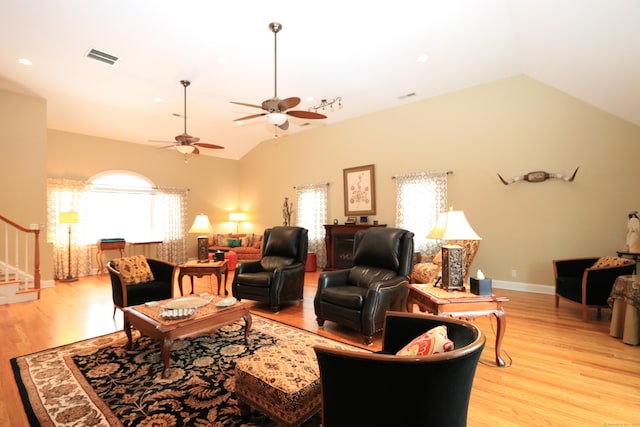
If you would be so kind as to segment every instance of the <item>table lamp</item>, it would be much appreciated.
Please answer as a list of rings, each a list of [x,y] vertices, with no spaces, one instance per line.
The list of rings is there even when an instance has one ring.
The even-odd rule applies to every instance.
[[[427,237],[433,239],[449,241],[462,240],[482,240],[471,227],[462,211],[457,211],[449,210],[448,212],[444,212],[439,215],[436,224]],[[465,265],[464,264],[464,248],[456,244],[443,244],[441,249],[442,253],[442,288],[446,290],[464,290]]]
[[[233,212],[229,213],[229,221],[232,222],[236,222],[237,229],[236,234],[240,233],[239,232],[239,223],[245,221],[246,221],[246,214],[241,212]]]
[[[212,234],[213,230],[209,220],[208,216],[204,214],[201,214],[196,217],[192,226],[189,230],[189,233],[196,233],[200,234],[198,237],[198,262],[204,263],[209,261],[208,256],[208,234]]]
[[[72,282],[78,280],[77,277],[73,277],[71,273],[71,240],[72,226],[79,222],[78,212],[68,211],[70,212],[61,212],[59,215],[59,224],[68,224],[68,272],[67,277],[59,280],[65,282]]]

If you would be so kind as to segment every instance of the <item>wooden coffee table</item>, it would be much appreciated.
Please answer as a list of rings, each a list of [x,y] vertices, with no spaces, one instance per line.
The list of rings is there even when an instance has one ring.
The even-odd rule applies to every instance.
[[[216,303],[222,299],[215,296],[209,304],[197,308],[195,313],[189,318],[182,320],[164,320],[160,315],[163,306],[172,301],[189,297],[159,301],[157,305],[151,306],[145,304],[123,308],[124,314],[124,329],[128,339],[128,347],[131,348],[133,340],[131,328],[137,329],[141,334],[161,341],[161,352],[164,364],[163,378],[169,377],[170,351],[173,342],[177,339],[189,338],[213,332],[221,327],[235,322],[244,319],[245,323],[245,343],[249,344],[248,334],[251,328],[252,320],[248,305],[239,301],[228,307],[217,307]]]
[[[426,311],[433,314],[472,320],[478,316],[495,316],[497,320],[497,328],[495,350],[496,365],[502,367],[506,366],[505,362],[501,356],[500,350],[506,327],[506,316],[502,304],[510,300],[506,297],[500,297],[495,295],[487,296],[479,296],[466,291],[455,291],[449,292],[440,288],[436,288],[431,284],[408,284],[409,291],[407,299],[407,311],[412,313],[414,304],[418,305],[421,311]]]
[[[183,287],[182,280],[185,275],[190,277],[191,283],[191,294],[194,294],[194,277],[199,277],[215,275],[218,283],[217,294],[220,295],[221,277],[224,273],[224,291],[225,295],[228,295],[227,285],[228,267],[228,260],[218,261],[199,262],[195,260],[179,265],[178,286],[179,286],[180,294],[183,295]]]

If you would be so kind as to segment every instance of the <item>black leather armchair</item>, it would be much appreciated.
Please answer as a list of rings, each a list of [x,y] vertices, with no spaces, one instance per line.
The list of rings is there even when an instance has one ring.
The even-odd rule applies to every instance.
[[[308,248],[308,230],[301,227],[288,227],[281,226],[268,229],[264,231],[261,261],[245,261],[237,265],[232,285],[232,293],[235,298],[254,300],[268,304],[273,312],[277,312],[284,301],[301,300],[303,297],[305,266]]]
[[[142,304],[146,302],[173,298],[175,264],[160,260],[148,258],[146,260],[154,277],[154,280],[144,283],[132,285],[127,285],[121,273],[116,269],[112,260],[107,263],[107,268],[111,279],[114,308],[114,316],[115,314],[115,309]]]
[[[555,307],[558,308],[560,298],[582,306],[582,321],[588,321],[588,308],[593,307],[597,308],[597,318],[601,319],[601,308],[609,308],[607,300],[610,295],[613,285],[617,277],[621,275],[633,274],[635,267],[635,261],[618,259],[623,265],[594,268],[594,264],[600,258],[579,258],[576,259],[553,260],[555,280]]]
[[[422,314],[387,312],[381,353],[365,353],[318,346],[314,347],[319,365],[322,397],[322,427],[373,426],[405,426],[466,427],[469,401],[477,365],[487,339],[477,326],[467,321]],[[448,352],[426,356],[395,356],[395,353],[416,337],[436,326],[447,325],[448,336],[454,343],[454,350]]]
[[[366,230],[361,230],[356,233],[354,239],[354,266],[350,269],[322,272],[319,277],[314,306],[318,325],[323,327],[325,320],[333,321],[362,333],[366,344],[372,344],[374,334],[382,330],[387,310],[404,311],[408,291],[406,285],[409,281],[412,266],[413,246],[413,233],[403,229],[379,227],[373,227]]]

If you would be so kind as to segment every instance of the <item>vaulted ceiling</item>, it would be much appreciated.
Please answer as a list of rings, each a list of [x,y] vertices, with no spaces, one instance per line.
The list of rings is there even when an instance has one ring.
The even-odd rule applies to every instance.
[[[522,73],[640,126],[640,2],[636,0],[458,0],[335,1],[310,2],[289,0],[258,1],[164,0],[5,0],[0,3],[0,88],[46,98],[48,128],[149,145],[149,151],[170,145],[149,140],[171,141],[184,131],[184,93],[180,80],[191,80],[187,93],[187,132],[203,142],[225,146],[224,150],[201,149],[201,153],[237,160],[262,141],[295,133]],[[308,111],[322,101],[341,97],[343,108],[327,109],[323,120],[291,118],[288,131],[277,130],[261,116],[236,125],[234,119],[263,112],[257,108],[234,104],[230,101],[259,105],[274,94],[274,36],[268,27],[272,21],[283,24],[277,38],[277,95],[281,98],[300,97],[302,102],[293,109]],[[86,57],[92,48],[119,58],[114,66]],[[171,149],[158,151],[158,155],[176,155]],[[18,58],[30,59],[32,66],[19,63]]]

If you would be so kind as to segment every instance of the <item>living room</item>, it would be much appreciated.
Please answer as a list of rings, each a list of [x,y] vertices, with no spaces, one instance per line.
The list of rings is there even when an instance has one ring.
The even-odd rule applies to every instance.
[[[2,214],[23,224],[47,224],[47,178],[87,179],[100,172],[123,169],[145,176],[158,186],[189,188],[188,223],[200,212],[209,215],[215,233],[235,232],[237,224],[228,222],[229,211],[247,212],[247,221],[239,224],[239,232],[260,233],[267,227],[282,224],[282,203],[285,197],[294,198],[296,185],[329,182],[328,221],[344,222],[343,168],[375,164],[377,213],[368,219],[392,226],[395,221],[395,176],[406,173],[448,170],[448,204],[462,211],[482,240],[471,271],[481,270],[492,279],[497,293],[503,289],[541,293],[526,300],[532,311],[514,297],[505,310],[519,310],[520,316],[507,330],[507,349],[515,349],[510,337],[521,336],[520,341],[545,329],[556,311],[549,294],[553,293],[553,259],[612,255],[624,245],[627,214],[640,206],[640,195],[637,190],[640,174],[636,159],[640,149],[640,124],[622,118],[529,75],[517,74],[318,128],[275,139],[268,135],[252,150],[237,161],[205,155],[184,157],[172,151],[158,152],[155,147],[47,127],[48,101],[0,76],[0,166]],[[616,347],[610,363],[638,364],[638,354],[606,334],[604,321],[583,325],[566,319],[574,314],[579,323],[579,311],[561,304],[559,325],[552,331],[578,330],[586,335],[585,341]],[[505,187],[497,175],[508,178],[540,170],[568,175],[580,167],[573,182],[552,179],[539,183],[518,182]],[[121,324],[112,323],[109,302],[104,300],[97,311],[72,319],[122,329]],[[53,286],[53,248],[41,233],[42,280]],[[511,371],[486,368],[481,380],[487,390],[502,384]],[[82,290],[67,284],[47,307],[69,307],[60,303],[67,293],[87,304]],[[34,315],[35,309],[21,305],[3,309],[9,319]],[[196,257],[196,238],[187,236],[188,257]],[[28,330],[15,346],[30,352]],[[544,357],[538,359],[540,365],[526,366],[534,377],[537,369],[544,369]],[[568,353],[566,363],[585,358],[583,353]],[[591,397],[606,406],[609,395]],[[501,401],[509,400],[509,390],[499,390]],[[480,323],[489,336],[492,325],[480,319]],[[490,405],[491,391],[484,391],[483,401]],[[61,331],[42,330],[41,334],[64,335]],[[579,397],[571,396],[576,406],[581,405]],[[526,425],[526,416],[513,424]],[[522,345],[518,350],[539,351]],[[57,326],[65,323],[56,313]],[[508,412],[503,420],[519,415]],[[106,296],[100,288],[94,295]],[[554,420],[552,410],[545,419]],[[603,333],[608,341],[598,341]]]

